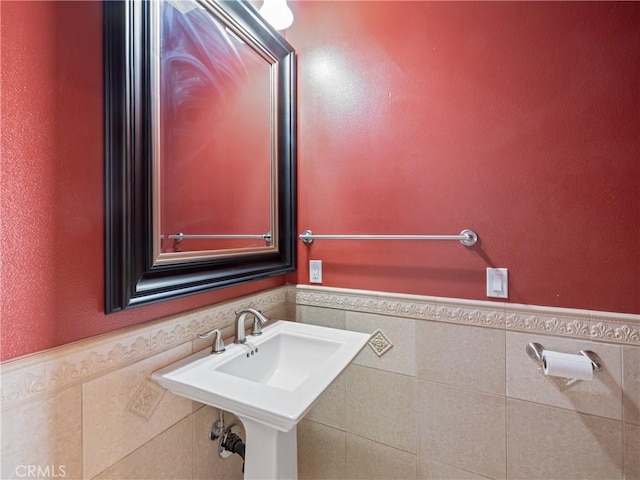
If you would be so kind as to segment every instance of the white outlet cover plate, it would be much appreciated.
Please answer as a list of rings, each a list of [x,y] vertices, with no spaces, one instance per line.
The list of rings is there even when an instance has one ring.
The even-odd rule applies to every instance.
[[[322,260],[309,260],[309,279],[310,283],[322,283]]]

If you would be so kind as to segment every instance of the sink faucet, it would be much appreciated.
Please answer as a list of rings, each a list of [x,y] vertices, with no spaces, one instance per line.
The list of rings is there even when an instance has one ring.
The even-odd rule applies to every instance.
[[[255,318],[254,328],[251,335],[259,335],[261,331],[257,322],[264,324],[269,320],[259,311],[252,308],[246,308],[236,312],[235,329],[235,338],[234,343],[238,344],[242,344],[246,342],[245,333],[245,318],[248,314],[252,314]]]

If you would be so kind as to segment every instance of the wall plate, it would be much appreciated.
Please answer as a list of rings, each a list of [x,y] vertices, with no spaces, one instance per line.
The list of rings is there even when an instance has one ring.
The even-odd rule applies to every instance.
[[[502,298],[508,298],[508,268],[486,268],[486,281],[487,297]]]

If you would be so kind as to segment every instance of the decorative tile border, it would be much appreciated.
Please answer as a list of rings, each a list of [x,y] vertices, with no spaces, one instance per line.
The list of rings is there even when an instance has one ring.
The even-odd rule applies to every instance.
[[[512,307],[510,305],[507,310],[507,318],[506,327],[510,330],[530,332],[585,339],[590,338],[590,312],[581,310],[556,309],[534,306],[525,306],[520,305]]]
[[[0,402],[2,409],[32,398],[47,394],[76,383],[85,381],[182,344],[196,340],[197,334],[215,328],[223,328],[231,325],[236,311],[242,308],[251,307],[267,312],[286,304],[289,288],[284,286],[241,298],[232,300],[187,313],[106,334],[6,362],[0,365]]]
[[[329,287],[316,287],[297,286],[296,303],[302,305],[313,306],[387,315],[421,319],[436,320],[436,304],[425,301],[420,301],[420,297],[416,296],[414,301],[408,301],[391,297],[383,297],[377,292],[370,292],[354,290],[350,291],[346,289],[336,289]],[[319,290],[309,290],[314,288]]]
[[[612,342],[630,345],[640,345],[640,325],[630,325],[625,323],[595,322],[592,322],[591,329],[591,338],[608,342]]]
[[[298,285],[296,289],[296,304],[345,310],[451,323],[560,336],[636,346],[640,346],[640,315],[622,314],[574,309],[546,307],[505,303],[397,294],[381,292]]]
[[[476,326],[480,326],[496,328],[505,328],[506,321],[504,308],[499,308],[489,305],[474,305],[469,303],[461,304],[452,300],[445,301],[444,299],[436,304],[436,320],[451,323],[459,323]]]

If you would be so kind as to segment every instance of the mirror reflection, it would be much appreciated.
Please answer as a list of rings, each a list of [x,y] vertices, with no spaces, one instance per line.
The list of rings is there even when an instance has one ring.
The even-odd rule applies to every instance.
[[[194,1],[168,1],[154,2],[158,17],[156,73],[157,100],[153,143],[156,147],[155,176],[158,191],[157,232],[161,243],[156,261],[183,259],[185,255],[213,256],[271,248],[272,242],[271,232],[275,231],[272,140],[271,63],[252,45],[215,17],[202,5]]]

